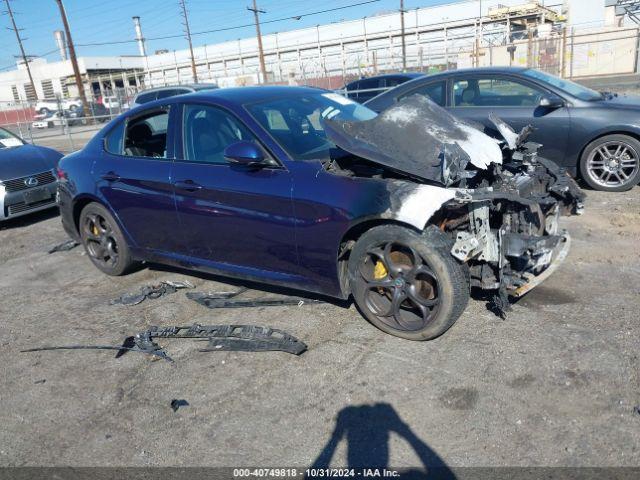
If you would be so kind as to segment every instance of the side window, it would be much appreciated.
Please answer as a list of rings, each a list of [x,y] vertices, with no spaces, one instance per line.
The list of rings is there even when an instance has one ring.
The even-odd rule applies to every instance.
[[[407,80],[401,77],[391,77],[384,80],[385,86],[385,87],[389,88],[390,87],[394,87],[405,82]]]
[[[433,83],[426,85],[421,86],[402,95],[398,98],[399,100],[406,97],[417,94],[418,95],[426,96],[434,102],[443,108],[446,104],[446,99],[445,95],[446,91],[446,81],[440,81],[442,82]]]
[[[270,130],[279,130],[288,131],[290,130],[282,114],[279,110],[271,109],[265,109],[264,112],[266,116],[268,125]]]
[[[221,164],[228,163],[224,156],[224,151],[227,146],[239,141],[255,141],[254,137],[249,131],[246,126],[230,114],[216,107],[200,105],[185,105],[183,117],[183,133],[184,155],[185,160],[204,163]],[[277,121],[277,117],[272,117],[273,121]]]
[[[523,84],[519,82],[503,78],[498,77],[494,78],[486,78],[462,80],[454,82],[454,100],[456,106],[501,107],[511,107],[536,106],[543,94],[541,91]]]
[[[113,154],[118,155],[123,155],[123,147],[124,121],[120,121],[106,136],[104,146],[106,151]]]
[[[165,110],[161,110],[132,119],[127,123],[124,145],[124,154],[128,156],[161,158],[166,158],[167,154],[167,133],[169,113]]]
[[[168,89],[166,90],[162,90],[158,91],[157,99],[161,99],[170,97],[174,96],[178,94],[178,90],[172,89]]]
[[[142,104],[147,103],[156,99],[157,93],[158,92],[149,92],[147,93],[143,93],[137,96],[136,100],[134,101],[138,104]]]

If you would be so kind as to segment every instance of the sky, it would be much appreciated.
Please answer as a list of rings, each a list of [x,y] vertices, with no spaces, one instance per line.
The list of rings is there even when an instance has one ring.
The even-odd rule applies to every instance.
[[[178,0],[63,0],[78,55],[138,55],[138,48],[135,42],[116,44],[111,42],[131,40],[135,38],[132,16],[140,16],[144,37],[149,38],[183,34],[183,29]],[[346,20],[351,20],[399,9],[399,0],[379,0],[364,5],[303,17],[297,21],[290,17],[352,5],[368,0],[324,0],[317,2],[305,0],[258,0],[258,7],[267,13],[261,14],[262,30],[263,34]],[[192,33],[245,25],[241,28],[193,36],[193,42],[195,46],[254,36],[253,14],[246,9],[251,4],[251,0],[186,0],[189,20]],[[59,61],[53,31],[63,28],[56,0],[10,0],[17,25],[24,40],[25,51],[29,55],[45,56],[48,61]],[[11,26],[7,14],[0,18],[0,70],[13,68],[19,51],[14,32],[5,28]],[[159,49],[178,50],[188,48],[186,40],[182,38],[147,41],[147,54]],[[452,3],[457,0],[405,0],[405,9]],[[91,43],[106,43],[99,46],[80,46]],[[0,0],[0,10],[5,11],[4,0]],[[282,18],[287,20],[267,23]]]

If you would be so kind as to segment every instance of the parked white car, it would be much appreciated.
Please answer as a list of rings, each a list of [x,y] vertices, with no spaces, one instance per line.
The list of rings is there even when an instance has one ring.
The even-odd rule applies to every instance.
[[[104,96],[102,102],[105,108],[110,109],[117,109],[120,107],[120,103],[118,97],[114,96]]]
[[[36,112],[43,114],[47,114],[58,111],[61,107],[63,111],[68,110],[73,111],[78,110],[82,108],[82,103],[80,99],[64,99],[60,100],[54,99],[43,99],[45,100],[40,100],[36,103],[35,108]]]

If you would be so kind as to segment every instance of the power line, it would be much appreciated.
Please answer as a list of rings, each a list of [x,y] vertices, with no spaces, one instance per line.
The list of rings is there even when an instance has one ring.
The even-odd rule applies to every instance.
[[[259,55],[259,59],[262,76],[262,81],[265,82],[267,81],[266,73],[266,69],[263,50],[262,39],[261,35],[259,17],[259,13],[267,13],[263,10],[258,10],[256,0],[253,0],[253,8],[247,7],[247,10],[252,11],[254,14],[255,25],[258,45]]]
[[[179,4],[181,8],[181,14],[184,18],[184,22],[185,32],[189,47],[191,60],[192,74],[194,83],[198,82],[194,56],[190,30],[188,17],[185,2],[185,0],[179,0]]]
[[[27,71],[31,87],[36,100],[38,100],[38,96],[33,79],[28,59],[25,53],[22,41],[20,34],[20,30],[16,25],[12,9],[9,0],[4,0],[7,8],[7,14],[9,15],[13,28],[8,28],[15,32],[21,53],[22,58]]]
[[[70,58],[72,65],[76,84],[83,107],[83,116],[88,117],[90,112],[89,111],[87,100],[76,56],[75,49],[68,21],[62,0],[55,0],[59,8],[62,21],[65,31],[69,53]]]
[[[294,19],[298,20],[304,17],[312,16],[321,14],[373,3],[376,3],[382,0],[368,0],[344,6],[301,14],[284,17],[261,22],[261,25],[285,21]],[[245,28],[254,26],[254,24],[246,24],[196,32],[191,32],[191,36],[201,35]],[[103,42],[77,44],[78,47],[100,46],[131,43],[137,41],[134,39],[132,40],[126,40]],[[150,37],[146,39],[147,41],[164,40],[177,38],[181,38],[183,35],[165,35],[167,36]]]

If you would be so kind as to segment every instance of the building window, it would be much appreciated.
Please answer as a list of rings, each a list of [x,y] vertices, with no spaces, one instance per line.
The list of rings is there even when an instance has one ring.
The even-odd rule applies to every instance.
[[[44,97],[46,99],[55,99],[55,95],[52,82],[51,80],[42,80],[41,83],[42,88]]]
[[[69,96],[68,86],[67,85],[66,80],[65,78],[61,78],[60,81],[62,94],[64,98],[68,98]]]
[[[26,96],[27,101],[36,101],[36,93],[33,87],[30,83],[24,83],[24,88]]]
[[[18,91],[16,85],[12,85],[11,88],[14,101],[15,103],[20,102],[20,99]]]

